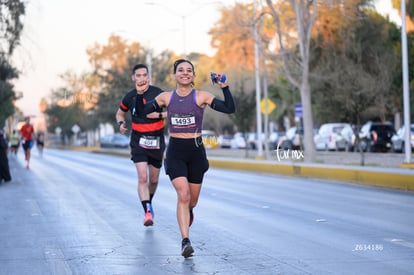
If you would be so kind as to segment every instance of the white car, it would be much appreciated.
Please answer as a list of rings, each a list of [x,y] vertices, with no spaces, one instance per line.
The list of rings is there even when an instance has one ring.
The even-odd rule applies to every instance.
[[[350,124],[346,123],[327,123],[322,125],[321,126],[317,134],[314,138],[314,141],[316,150],[346,150],[345,145],[337,142],[342,138],[341,134],[344,128],[349,128],[352,133],[352,128]]]
[[[218,141],[220,148],[231,148],[232,146],[232,144],[233,136],[229,135],[219,135],[218,137]]]
[[[231,148],[234,149],[245,149],[246,147],[246,141],[243,134],[239,132],[237,133],[235,133],[232,140],[231,141]]]
[[[405,143],[404,145],[405,137],[405,129],[404,124],[397,132],[397,133],[392,136],[391,139],[391,150],[394,152],[405,152]],[[411,124],[411,132],[410,136],[411,144],[411,149],[413,152],[414,148],[414,124]]]

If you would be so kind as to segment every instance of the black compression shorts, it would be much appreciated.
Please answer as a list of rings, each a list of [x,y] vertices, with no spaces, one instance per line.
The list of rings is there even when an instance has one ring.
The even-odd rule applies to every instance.
[[[151,165],[157,168],[161,168],[162,164],[163,157],[165,149],[165,142],[164,135],[150,136],[141,135],[133,133],[131,136],[131,140],[130,144],[131,150],[131,160],[135,163],[142,162],[146,162]],[[152,146],[157,144],[156,140],[159,140],[157,148],[153,148]]]
[[[189,139],[174,138],[170,137],[166,157],[165,165],[166,173],[170,178],[172,180],[178,177],[186,177],[190,183],[197,183],[201,184],[203,180],[204,174],[208,169],[209,165],[204,146],[201,137]]]

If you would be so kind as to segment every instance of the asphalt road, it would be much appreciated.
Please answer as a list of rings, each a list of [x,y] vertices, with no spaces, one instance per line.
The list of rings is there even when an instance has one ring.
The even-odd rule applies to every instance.
[[[414,269],[414,194],[409,192],[362,186],[325,180],[318,180],[225,170],[211,168],[207,173],[191,230],[191,237],[195,250],[194,258],[184,259],[180,256],[180,238],[175,216],[176,195],[167,177],[162,172],[158,191],[154,199],[155,226],[147,228],[142,225],[143,211],[137,198],[135,169],[128,158],[82,152],[46,149],[43,158],[38,157],[35,151],[30,171],[24,168],[22,156],[10,160],[13,179],[11,183],[0,183],[0,274],[247,274],[411,274]]]

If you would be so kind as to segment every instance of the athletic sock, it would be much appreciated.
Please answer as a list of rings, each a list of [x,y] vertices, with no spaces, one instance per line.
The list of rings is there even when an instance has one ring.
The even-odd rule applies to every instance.
[[[152,203],[149,201],[151,200],[143,200],[145,201],[141,201],[142,205],[144,209],[145,213],[149,210],[148,208],[148,204]]]

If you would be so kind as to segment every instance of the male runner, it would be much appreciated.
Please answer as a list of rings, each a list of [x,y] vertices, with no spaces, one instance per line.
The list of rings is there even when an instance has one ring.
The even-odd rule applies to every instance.
[[[135,84],[135,88],[127,93],[122,100],[116,115],[116,120],[120,128],[120,132],[124,134],[128,130],[125,120],[126,114],[129,110],[132,120],[132,131],[130,144],[131,148],[131,159],[135,164],[138,176],[138,195],[145,212],[144,221],[144,226],[149,226],[153,225],[154,213],[152,205],[152,199],[156,191],[165,148],[164,131],[164,119],[166,115],[160,107],[154,112],[147,115],[137,113],[135,108],[137,95],[143,95],[144,100],[148,101],[153,99],[163,91],[159,88],[149,84],[150,77],[148,73],[148,67],[143,64],[138,64],[133,67],[131,77]]]
[[[33,145],[34,127],[30,123],[30,117],[26,117],[25,120],[25,124],[21,127],[20,131],[23,141],[22,145],[24,150],[26,163],[26,168],[29,169],[30,163],[31,154],[31,150]]]

